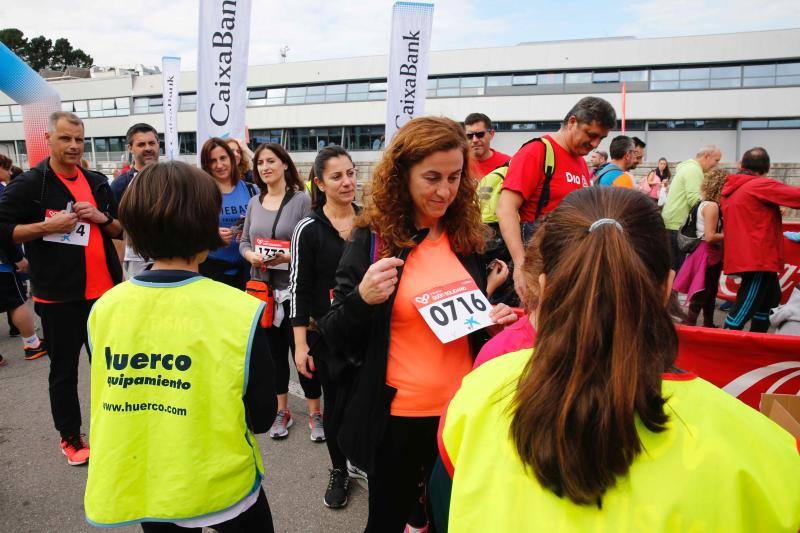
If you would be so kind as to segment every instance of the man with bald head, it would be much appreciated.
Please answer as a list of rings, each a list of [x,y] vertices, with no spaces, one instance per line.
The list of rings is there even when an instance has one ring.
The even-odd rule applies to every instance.
[[[662,212],[665,225],[670,234],[672,267],[677,272],[682,264],[685,254],[681,253],[677,246],[677,234],[692,208],[700,201],[700,188],[704,177],[704,173],[716,167],[721,159],[721,151],[715,145],[708,145],[701,148],[694,159],[690,159],[677,164],[675,175],[670,184],[668,196]]]

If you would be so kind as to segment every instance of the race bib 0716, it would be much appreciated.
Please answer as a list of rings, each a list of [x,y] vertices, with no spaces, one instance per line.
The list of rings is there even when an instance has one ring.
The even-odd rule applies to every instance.
[[[290,250],[290,241],[277,240],[264,238],[256,238],[254,244],[254,251],[262,256],[263,260],[267,261],[273,258],[279,253],[289,254]],[[288,270],[290,264],[286,263],[283,263],[278,265],[267,267],[276,270]]]
[[[467,279],[434,288],[414,297],[414,304],[429,327],[442,343],[447,343],[460,338],[478,330],[493,324],[489,316],[491,305],[472,279]]]
[[[88,246],[91,228],[89,222],[78,221],[72,232],[68,233],[57,233],[47,234],[41,238],[45,241],[71,245]],[[46,218],[50,218],[60,211],[47,209],[45,215]]]

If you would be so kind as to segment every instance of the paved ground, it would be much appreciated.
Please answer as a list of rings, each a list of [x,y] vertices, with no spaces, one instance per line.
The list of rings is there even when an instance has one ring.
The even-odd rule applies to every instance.
[[[87,468],[68,466],[59,449],[57,434],[53,428],[47,392],[48,358],[29,362],[22,359],[21,340],[8,338],[4,315],[0,315],[0,351],[10,363],[0,369],[0,533],[48,532],[69,533],[102,530],[90,527],[84,520],[83,497]],[[289,437],[282,441],[274,441],[263,435],[257,437],[264,457],[266,476],[264,486],[272,511],[276,532],[361,532],[366,522],[367,491],[357,483],[352,484],[350,503],[346,509],[336,511],[325,508],[322,499],[327,482],[329,461],[325,445],[310,442],[306,424],[298,423],[306,420],[307,412],[304,400],[290,395],[290,407],[297,421]],[[88,432],[89,368],[85,355],[81,362],[79,390],[84,418],[84,431]],[[141,530],[133,527],[114,529],[126,533]]]

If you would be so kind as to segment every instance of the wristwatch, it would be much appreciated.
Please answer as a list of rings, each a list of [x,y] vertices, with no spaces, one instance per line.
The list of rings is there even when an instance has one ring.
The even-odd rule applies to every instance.
[[[111,224],[114,220],[114,219],[110,214],[110,213],[104,211],[103,214],[107,217],[106,221],[97,226],[101,228]]]

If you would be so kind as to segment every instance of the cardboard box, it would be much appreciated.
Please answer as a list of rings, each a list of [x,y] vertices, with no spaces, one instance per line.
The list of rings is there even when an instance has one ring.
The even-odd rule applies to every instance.
[[[783,394],[761,394],[760,411],[789,432],[796,438],[800,440],[800,396]]]

